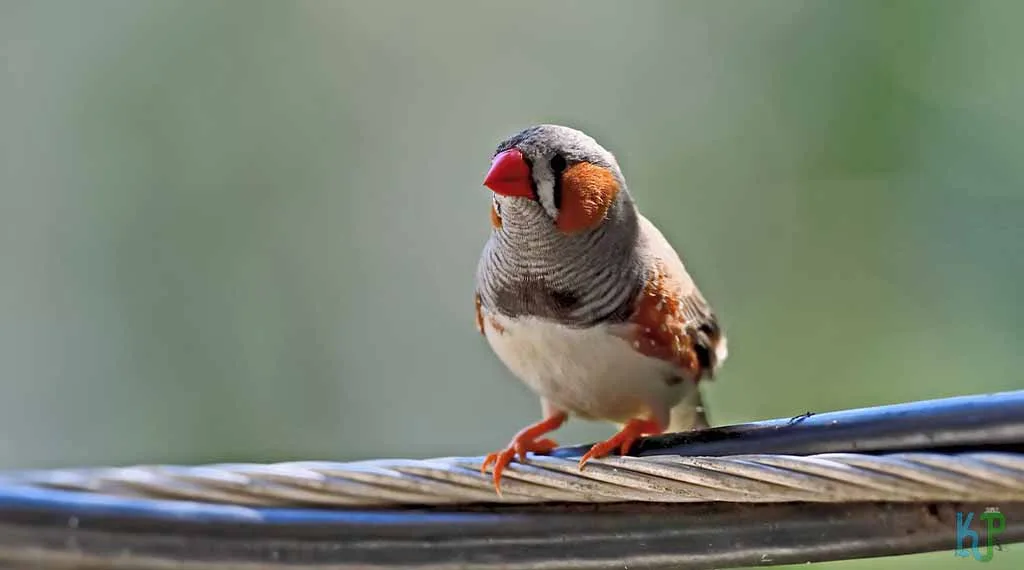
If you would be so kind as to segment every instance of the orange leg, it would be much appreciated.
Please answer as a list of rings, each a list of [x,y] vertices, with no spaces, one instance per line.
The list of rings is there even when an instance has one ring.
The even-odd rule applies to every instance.
[[[617,448],[621,456],[627,454],[630,448],[635,441],[644,435],[661,433],[664,429],[659,423],[653,420],[639,419],[632,419],[616,434],[606,441],[595,444],[579,461],[579,467],[581,471],[587,461],[593,458],[600,458],[608,455]]]
[[[506,466],[518,455],[521,462],[525,462],[527,452],[548,453],[557,447],[557,443],[550,438],[536,439],[559,428],[566,420],[568,416],[566,412],[556,412],[544,419],[519,431],[505,449],[489,454],[485,459],[481,467],[481,473],[485,473],[490,464],[494,465],[493,476],[496,493],[501,494],[500,485],[501,476]]]

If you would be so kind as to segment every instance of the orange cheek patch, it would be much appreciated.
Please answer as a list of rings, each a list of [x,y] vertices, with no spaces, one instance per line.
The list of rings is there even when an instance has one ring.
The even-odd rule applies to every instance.
[[[494,229],[500,229],[502,225],[502,220],[495,207],[493,200],[491,204],[490,214],[490,218],[491,224]]]
[[[596,227],[605,217],[619,191],[619,186],[612,172],[603,167],[587,163],[577,163],[567,168],[562,175],[561,184],[562,195],[561,206],[555,226],[564,233],[575,233]]]

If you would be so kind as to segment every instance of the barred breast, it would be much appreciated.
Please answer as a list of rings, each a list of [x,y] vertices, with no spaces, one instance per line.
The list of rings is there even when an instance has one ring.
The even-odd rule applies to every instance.
[[[507,317],[531,317],[572,327],[588,327],[599,323],[622,322],[629,317],[632,301],[643,287],[645,271],[635,252],[637,229],[634,212],[628,211],[614,212],[622,219],[578,235],[567,236],[558,232],[549,218],[537,204],[525,201],[508,205],[519,210],[508,213],[501,228],[493,232],[483,251],[477,271],[477,292],[485,310]]]

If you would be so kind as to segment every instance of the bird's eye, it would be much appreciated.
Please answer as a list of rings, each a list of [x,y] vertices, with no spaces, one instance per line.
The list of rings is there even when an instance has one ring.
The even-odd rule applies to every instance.
[[[550,160],[550,166],[555,175],[557,176],[563,172],[567,166],[566,159],[560,154],[555,154]]]

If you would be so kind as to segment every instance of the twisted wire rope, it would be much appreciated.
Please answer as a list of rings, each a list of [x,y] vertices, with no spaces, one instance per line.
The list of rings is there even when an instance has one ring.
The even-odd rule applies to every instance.
[[[628,501],[653,502],[822,502],[1005,501],[1024,500],[1024,454],[1009,452],[975,452],[953,453],[904,452],[881,454],[829,453],[810,455],[747,454],[717,457],[693,456],[609,457],[591,461],[580,471],[576,459],[530,455],[526,463],[513,462],[505,471],[500,496],[495,493],[491,476],[480,474],[481,457],[453,457],[417,460],[387,459],[347,462],[294,462],[270,464],[219,464],[199,466],[166,465],[37,471],[0,476],[0,480],[19,485],[121,496],[263,506],[344,507],[385,507],[490,503],[523,504],[553,502],[606,503]]]

